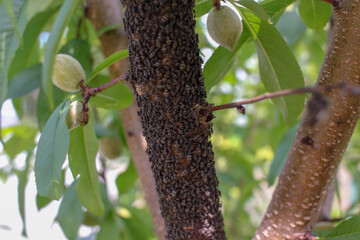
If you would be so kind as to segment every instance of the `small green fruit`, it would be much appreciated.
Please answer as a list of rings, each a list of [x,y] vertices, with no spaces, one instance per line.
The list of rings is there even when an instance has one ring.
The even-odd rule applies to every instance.
[[[121,155],[122,151],[122,144],[120,140],[117,136],[108,136],[110,137],[106,137],[99,139],[99,149],[102,154],[107,158],[109,159],[113,159],[117,158]]]
[[[52,76],[52,81],[54,85],[65,91],[70,92],[75,92],[79,91],[80,87],[80,82],[86,80],[85,72],[81,65],[76,59],[69,55],[63,54],[57,54],[55,58]]]
[[[210,36],[214,40],[219,44],[232,51],[235,47],[241,35],[242,31],[242,23],[239,18],[236,14],[230,7],[226,6],[221,6],[219,10],[213,8],[210,12],[207,19],[207,28]]]
[[[75,101],[71,103],[66,117],[66,123],[68,127],[69,131],[81,125],[82,126],[86,125],[88,121],[88,115],[87,113],[83,111],[83,102],[81,101]]]

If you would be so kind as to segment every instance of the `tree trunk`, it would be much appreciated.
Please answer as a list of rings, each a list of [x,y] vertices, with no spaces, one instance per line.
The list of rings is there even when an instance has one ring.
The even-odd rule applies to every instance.
[[[225,234],[223,228],[223,220],[220,210],[218,183],[214,166],[214,156],[209,138],[212,131],[211,118],[203,118],[201,111],[210,105],[206,101],[206,94],[201,69],[201,60],[198,47],[198,37],[195,33],[195,21],[193,15],[194,0],[122,0],[126,6],[125,17],[125,27],[129,41],[130,69],[128,80],[135,90],[142,125],[147,143],[147,149],[160,199],[161,212],[165,220],[168,239],[225,239]]]
[[[337,168],[350,139],[359,118],[360,108],[360,98],[340,89],[324,93],[330,102],[327,118],[313,125],[309,124],[314,117],[311,112],[307,109],[292,146],[271,202],[260,226],[255,236],[255,240],[266,239],[314,239],[310,234],[317,219],[328,190],[335,176]],[[338,6],[334,7],[334,33],[323,65],[317,82],[317,86],[326,86],[344,82],[359,87],[360,81],[360,0],[355,0],[338,1]]]
[[[142,133],[142,129],[140,121],[137,115],[136,99],[129,108],[120,110],[122,120],[128,145],[132,156],[133,161],[139,177],[149,209],[151,214],[152,220],[156,234],[159,240],[164,240],[166,234],[164,218],[161,215],[158,195],[156,191],[154,178],[152,172],[148,156],[145,152],[146,147],[146,143]],[[87,15],[94,25],[97,31],[104,28],[104,27],[115,24],[121,24],[123,20],[122,9],[118,0],[87,0]],[[119,28],[105,33],[100,38],[102,49],[106,57],[107,57],[119,50],[128,48],[128,42],[123,28]],[[120,75],[129,71],[129,61],[126,59],[116,63],[110,67],[110,73],[112,80]]]

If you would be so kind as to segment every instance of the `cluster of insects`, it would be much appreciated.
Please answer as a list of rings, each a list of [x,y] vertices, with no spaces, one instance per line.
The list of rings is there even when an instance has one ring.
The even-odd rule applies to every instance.
[[[213,239],[226,239],[223,230],[223,221],[220,213],[219,192],[216,187],[218,183],[215,173],[214,162],[214,156],[209,138],[212,130],[210,120],[200,115],[198,109],[205,109],[210,106],[206,101],[206,94],[201,69],[202,60],[199,55],[198,42],[198,37],[195,32],[195,25],[192,1],[174,0],[167,0],[151,1],[144,0],[140,1],[124,1],[126,6],[125,17],[125,27],[129,40],[129,52],[131,67],[128,80],[134,87],[139,108],[139,114],[143,127],[143,133],[148,144],[147,149],[155,178],[160,199],[161,208],[168,230],[168,239],[207,239],[211,235]]]

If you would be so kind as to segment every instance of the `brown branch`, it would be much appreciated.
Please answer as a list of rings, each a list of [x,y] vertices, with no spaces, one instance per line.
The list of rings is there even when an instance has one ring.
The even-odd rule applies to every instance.
[[[301,94],[308,93],[319,93],[318,89],[311,87],[303,87],[305,88],[288,89],[280,91],[270,93],[266,93],[262,95],[256,97],[238,101],[236,102],[220,105],[215,106],[208,108],[210,109],[208,110],[212,112],[224,109],[241,107],[243,105],[259,102],[264,100],[269,99],[286,96],[291,95]]]
[[[150,211],[155,232],[159,240],[164,240],[166,233],[164,220],[160,212],[159,199],[155,187],[155,183],[148,156],[145,152],[146,147],[146,143],[142,133],[142,128],[137,113],[136,101],[134,98],[132,105],[125,109],[120,110],[120,113],[122,121],[126,134],[125,134],[135,167],[139,177],[141,185],[143,189],[146,201]],[[118,0],[87,0],[87,16],[93,23],[97,31],[101,30],[105,27],[117,24],[122,23],[122,9]],[[128,42],[123,28],[118,28],[114,30],[108,31],[100,36],[101,47],[106,57],[119,50],[128,48]],[[127,58],[116,63],[110,67],[110,74],[112,78],[118,77],[121,73],[128,72],[129,68],[129,64]]]
[[[319,215],[329,188],[334,178],[339,164],[342,158],[360,115],[360,102],[358,97],[353,94],[345,94],[340,90],[332,90],[323,94],[331,103],[328,110],[328,115],[325,120],[313,125],[306,124],[312,118],[310,109],[306,110],[293,143],[272,198],[261,224],[255,235],[254,240],[307,239],[313,239],[310,235]],[[316,87],[322,87],[344,82],[360,88],[360,47],[359,43],[360,21],[360,1],[343,0],[340,7],[334,8],[334,33],[320,73],[317,82]]]

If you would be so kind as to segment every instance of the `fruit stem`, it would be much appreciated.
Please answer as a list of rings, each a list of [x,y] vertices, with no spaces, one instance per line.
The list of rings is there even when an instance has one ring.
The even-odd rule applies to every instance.
[[[213,6],[215,9],[220,10],[220,5],[221,7],[220,3],[220,0],[212,0]],[[223,0],[224,2],[226,1],[224,0]]]
[[[81,81],[80,86],[80,92],[81,92],[84,103],[83,106],[83,111],[88,113],[89,109],[87,106],[88,103],[91,97],[96,95],[99,92],[101,92],[109,88],[125,79],[127,77],[127,73],[123,74],[111,81],[105,84],[98,87],[92,88],[83,81]]]

